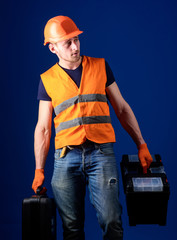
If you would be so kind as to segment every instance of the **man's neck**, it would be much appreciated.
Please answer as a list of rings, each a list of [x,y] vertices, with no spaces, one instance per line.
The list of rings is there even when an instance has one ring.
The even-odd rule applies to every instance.
[[[82,61],[82,57],[80,56],[79,60],[76,62],[63,61],[59,60],[59,65],[64,68],[66,69],[75,70],[77,68],[78,68]]]

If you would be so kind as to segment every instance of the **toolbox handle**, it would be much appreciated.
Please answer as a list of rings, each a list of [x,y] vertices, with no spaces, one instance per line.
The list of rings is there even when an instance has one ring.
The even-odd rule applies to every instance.
[[[39,186],[36,191],[36,195],[39,195],[37,196],[42,195],[46,195],[46,193],[47,189],[45,187]]]

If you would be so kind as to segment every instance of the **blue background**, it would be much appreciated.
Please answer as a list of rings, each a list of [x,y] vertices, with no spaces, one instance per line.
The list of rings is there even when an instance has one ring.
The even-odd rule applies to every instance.
[[[120,197],[123,207],[123,225],[125,233],[125,240],[167,239],[174,239],[177,235],[177,188],[176,184],[177,152],[177,102],[176,98],[177,78],[177,1],[169,0],[116,0],[62,1],[58,0],[48,1],[22,1],[2,0],[0,9],[1,13],[1,85],[0,89],[1,111],[1,154],[0,177],[1,188],[0,209],[0,239],[5,240],[21,240],[21,207],[22,199],[33,194],[31,187],[35,168],[33,146],[33,136],[38,114],[38,103],[36,99],[39,79],[40,74],[56,63],[57,58],[49,52],[48,47],[43,47],[43,29],[48,19],[57,15],[66,15],[72,18],[84,33],[80,37],[82,54],[95,57],[105,57],[111,67],[119,87],[124,97],[132,108],[138,120],[143,135],[151,152],[161,154],[170,185],[171,196],[168,203],[167,226],[163,227],[156,225],[138,225],[134,227],[129,227],[122,182],[120,174]],[[117,141],[115,148],[119,168],[122,154],[136,154],[137,150],[135,145],[127,133],[123,130],[111,108],[112,120],[117,136]],[[86,201],[86,222],[85,226],[86,240],[101,240],[101,231],[98,225],[94,210],[89,201],[87,192]],[[52,195],[50,184],[53,166],[54,141],[52,140],[45,171],[46,175],[45,185],[48,189],[48,196]],[[62,239],[61,221],[58,216],[58,239]]]

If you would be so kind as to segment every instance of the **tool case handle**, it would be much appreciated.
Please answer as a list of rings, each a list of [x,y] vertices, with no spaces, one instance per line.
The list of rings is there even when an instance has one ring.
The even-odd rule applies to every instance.
[[[46,196],[46,193],[47,189],[45,187],[41,186],[39,186],[36,191],[36,195],[39,196]]]

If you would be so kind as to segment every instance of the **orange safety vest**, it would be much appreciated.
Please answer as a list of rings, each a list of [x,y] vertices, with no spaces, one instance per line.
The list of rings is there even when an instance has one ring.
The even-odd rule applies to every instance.
[[[111,122],[109,107],[107,102],[106,91],[105,92],[107,78],[105,64],[105,60],[100,58],[94,58],[83,56],[82,65],[83,67],[80,87],[78,88],[74,81],[70,77],[57,63],[47,71],[40,75],[47,93],[51,97],[54,110],[56,117],[54,118],[54,122],[56,134],[55,139],[55,148],[57,149],[69,145],[80,145],[87,139],[97,143],[115,142],[115,134]]]

